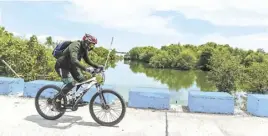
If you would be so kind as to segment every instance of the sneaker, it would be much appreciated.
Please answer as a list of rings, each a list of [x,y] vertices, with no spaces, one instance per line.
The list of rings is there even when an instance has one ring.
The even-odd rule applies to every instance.
[[[55,107],[58,112],[61,112],[61,103],[62,97],[58,96],[57,97],[54,102]]]

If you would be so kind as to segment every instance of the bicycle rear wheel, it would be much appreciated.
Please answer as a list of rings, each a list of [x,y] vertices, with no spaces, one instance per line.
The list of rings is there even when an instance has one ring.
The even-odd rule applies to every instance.
[[[99,124],[105,126],[113,126],[117,124],[124,118],[126,110],[126,107],[124,99],[121,96],[121,95],[116,92],[112,90],[106,89],[104,89],[100,92],[102,93],[97,93],[93,95],[90,101],[89,108],[90,113],[93,119]],[[108,121],[103,121],[98,117],[97,116],[95,112],[94,113],[95,108],[92,106],[96,106],[101,108],[102,111],[103,109],[105,113],[104,114],[106,115],[99,114],[102,116],[108,117],[108,115],[112,116],[112,120],[110,122],[109,118]],[[112,108],[116,108],[107,103],[117,104],[115,103],[117,103],[121,105],[123,107],[119,108],[122,110],[119,114],[116,113],[117,112],[115,111],[119,109],[114,109]],[[101,103],[100,98],[101,94],[102,95],[107,104],[107,107],[103,106],[103,103]],[[112,115],[115,115],[110,111],[112,111],[117,115],[119,115],[119,117],[115,117]],[[117,101],[114,99],[115,97],[119,99]],[[108,112],[111,112],[110,114],[107,115]],[[97,100],[97,102],[93,102],[96,100]],[[108,98],[106,97],[104,96],[108,96]],[[99,113],[98,111],[97,113]]]
[[[48,94],[42,96],[41,93],[46,90],[48,89],[49,91],[53,90],[57,92],[55,94],[59,93],[61,89],[58,86],[54,85],[46,85],[41,88],[40,89],[37,93],[35,99],[35,107],[37,111],[39,114],[40,115],[44,118],[50,120],[55,120],[59,118],[64,115],[64,114],[66,110],[64,109],[60,112],[59,112],[55,110],[55,106],[53,104],[53,100],[54,96],[51,97],[53,98],[48,98],[46,101],[46,105],[49,105],[49,108],[46,108],[52,111],[53,113],[57,113],[56,114],[50,115],[48,115],[42,111],[39,104],[40,104],[39,101],[41,99],[47,98],[47,96]],[[67,102],[67,98],[65,97],[63,97],[63,104],[66,104]]]

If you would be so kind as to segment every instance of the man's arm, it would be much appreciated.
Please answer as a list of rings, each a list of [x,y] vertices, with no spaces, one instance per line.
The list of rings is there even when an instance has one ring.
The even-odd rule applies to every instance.
[[[79,49],[80,44],[78,42],[74,42],[70,44],[69,47],[71,62],[71,63],[75,65],[81,69],[85,71],[86,71],[86,67],[85,67],[81,64],[77,58],[78,58],[77,53],[78,55]]]
[[[87,64],[95,68],[99,67],[98,66],[98,65],[95,64],[91,61],[90,60],[88,56],[88,51],[86,51],[86,52],[83,57],[83,58]]]

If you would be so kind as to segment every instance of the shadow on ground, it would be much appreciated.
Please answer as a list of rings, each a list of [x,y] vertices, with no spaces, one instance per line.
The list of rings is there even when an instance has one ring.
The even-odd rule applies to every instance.
[[[75,116],[65,115],[60,118],[61,119],[55,120],[47,120],[38,115],[37,115],[26,116],[25,120],[33,122],[37,124],[42,127],[52,128],[61,129],[67,129],[71,127],[73,126],[71,125],[80,125],[84,126],[99,127],[100,125],[94,122],[87,122],[83,121],[81,117],[79,116]]]

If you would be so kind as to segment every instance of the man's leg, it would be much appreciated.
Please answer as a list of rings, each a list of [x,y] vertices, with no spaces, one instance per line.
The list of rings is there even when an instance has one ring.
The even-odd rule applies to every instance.
[[[58,74],[61,78],[63,83],[64,83],[64,87],[62,89],[56,96],[56,107],[59,111],[60,109],[60,105],[61,107],[60,101],[61,103],[62,96],[66,95],[74,86],[74,83],[70,75],[70,73],[68,69],[66,69],[60,68],[56,63],[55,68],[55,69]]]
[[[63,63],[59,63],[58,60],[55,65],[55,70],[57,74],[61,77],[61,79],[65,86],[63,88],[61,92],[64,92],[62,93],[66,94],[68,93],[70,89],[68,88],[73,88],[74,85],[73,80],[70,75],[70,70],[67,65],[65,66],[61,64]]]
[[[65,95],[75,86],[75,84],[71,76],[70,75],[70,74],[69,70],[61,69],[62,73],[61,79],[62,77],[62,82],[64,83],[64,87],[63,87],[61,92]]]
[[[85,78],[82,73],[81,70],[76,67],[72,67],[70,72],[72,76],[77,82],[81,82],[85,81]],[[79,85],[78,87],[77,85],[76,91],[78,91],[78,89],[79,89],[81,85]],[[82,98],[80,101],[81,102],[83,102]]]

